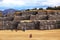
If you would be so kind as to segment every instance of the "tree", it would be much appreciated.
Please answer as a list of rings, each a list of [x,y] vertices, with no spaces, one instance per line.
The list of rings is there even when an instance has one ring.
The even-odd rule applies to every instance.
[[[25,11],[30,11],[30,9],[26,9]]]
[[[60,10],[60,6],[55,7],[57,6],[53,7],[48,7],[45,9],[50,10]]]
[[[53,7],[48,7],[45,9],[49,10],[53,10]]]
[[[57,6],[56,9],[59,10],[60,10],[60,6]]]
[[[37,10],[37,8],[33,8],[32,10]]]

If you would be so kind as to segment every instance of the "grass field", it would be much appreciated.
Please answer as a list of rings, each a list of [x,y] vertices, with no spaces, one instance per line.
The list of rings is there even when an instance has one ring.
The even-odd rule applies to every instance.
[[[60,29],[56,29],[58,30],[28,30],[24,32],[20,30],[16,32],[17,31],[12,30],[14,31],[8,30],[9,31],[5,30],[1,30],[0,33],[0,40],[60,40]],[[32,38],[29,38],[29,34],[32,34]]]

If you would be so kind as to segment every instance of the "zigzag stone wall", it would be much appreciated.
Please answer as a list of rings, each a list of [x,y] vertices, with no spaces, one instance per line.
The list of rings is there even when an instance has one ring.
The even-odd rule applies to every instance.
[[[45,30],[58,29],[60,28],[60,12],[56,11],[48,12],[50,11],[24,11],[19,13],[21,13],[21,15],[16,15],[14,16],[15,15],[11,16],[6,15],[5,17],[0,17],[0,30],[10,30],[11,28],[11,30],[15,29],[18,30],[22,30],[24,28],[27,30],[36,30],[34,29],[39,30]]]

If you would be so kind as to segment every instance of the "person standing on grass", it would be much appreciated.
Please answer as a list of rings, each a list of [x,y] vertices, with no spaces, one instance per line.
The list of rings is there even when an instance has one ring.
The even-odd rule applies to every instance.
[[[29,38],[32,38],[32,34],[31,35],[30,33]]]

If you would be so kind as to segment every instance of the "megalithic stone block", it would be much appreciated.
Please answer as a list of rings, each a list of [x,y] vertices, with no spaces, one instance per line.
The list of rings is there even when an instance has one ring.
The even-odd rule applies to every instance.
[[[55,25],[51,25],[51,29],[56,29],[56,26]]]
[[[60,20],[60,15],[57,15],[56,18],[56,20]]]
[[[38,15],[47,15],[47,11],[38,11]]]
[[[40,28],[40,21],[34,21],[35,27],[35,29],[39,30]]]
[[[4,29],[3,28],[3,21],[0,21],[0,30]]]
[[[56,24],[56,29],[60,29],[60,24]]]
[[[36,11],[24,11],[23,10],[22,15],[35,15],[39,13]]]
[[[60,20],[56,20],[56,24],[60,24]]]
[[[24,30],[22,29],[26,27],[26,23],[22,22],[23,23],[19,23],[17,29],[20,30]]]
[[[60,27],[60,20],[57,20],[56,23],[56,28],[59,29]]]
[[[20,13],[22,13],[22,15],[31,15],[27,12],[24,11]]]
[[[17,29],[18,23],[19,22],[11,21],[5,21],[3,27],[3,29],[7,29],[5,30],[9,29],[7,30],[11,29],[9,30],[13,29]]]
[[[55,25],[56,24],[56,20],[47,20],[47,25]]]
[[[30,20],[36,20],[35,16],[36,17],[35,15],[31,15],[30,18]]]
[[[30,29],[31,30],[35,29],[35,25],[34,22],[30,22],[26,24],[28,31]]]
[[[22,27],[20,23],[19,23],[17,28],[18,30],[22,30]]]
[[[58,10],[57,15],[60,15],[60,12]]]
[[[23,22],[18,24],[18,29],[22,29],[23,27],[27,29],[25,30],[31,30],[35,29],[35,25],[34,22]]]
[[[0,21],[3,21],[3,17],[0,17]]]
[[[28,15],[25,15],[21,16],[16,16],[14,17],[14,21],[26,20],[30,20],[30,16]]]
[[[47,11],[47,15],[57,15],[57,11]]]
[[[14,17],[3,17],[3,20],[6,21],[13,21],[14,19]]]
[[[56,20],[57,16],[58,15],[49,15],[49,20]]]
[[[55,29],[50,25],[42,25],[44,26],[40,26],[40,30],[48,30]]]
[[[36,20],[47,20],[47,15],[36,15]]]

